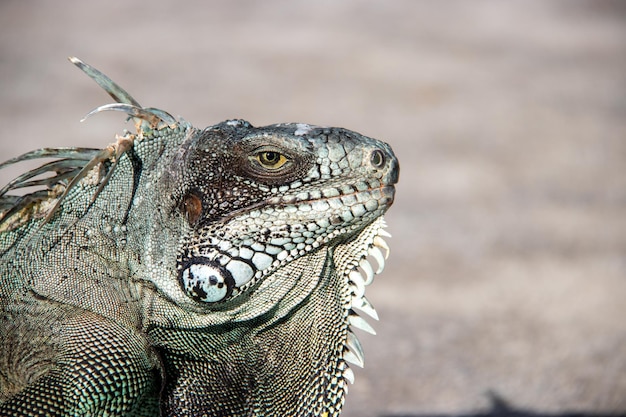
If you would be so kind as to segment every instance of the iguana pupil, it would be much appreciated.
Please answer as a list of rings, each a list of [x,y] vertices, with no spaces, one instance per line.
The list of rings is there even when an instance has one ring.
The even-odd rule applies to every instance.
[[[264,169],[271,171],[275,171],[280,169],[284,167],[289,160],[286,156],[279,152],[275,151],[262,151],[255,154],[251,159],[255,159]]]
[[[279,162],[281,159],[282,155],[276,152],[262,152],[259,157],[260,161],[264,166],[272,168],[278,168]]]

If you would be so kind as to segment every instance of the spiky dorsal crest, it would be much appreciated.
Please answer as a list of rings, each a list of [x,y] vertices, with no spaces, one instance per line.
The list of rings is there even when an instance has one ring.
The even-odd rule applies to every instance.
[[[44,223],[50,220],[70,190],[98,165],[107,161],[111,162],[108,171],[101,181],[92,199],[95,200],[112,175],[121,156],[134,146],[135,141],[142,139],[146,132],[154,129],[175,128],[180,122],[164,110],[143,107],[127,92],[103,73],[75,57],[69,57],[70,61],[84,72],[106,91],[117,102],[98,107],[87,114],[83,120],[97,113],[105,111],[120,111],[126,113],[135,123],[136,133],[125,132],[123,136],[117,136],[116,141],[103,149],[71,147],[57,148],[45,148],[29,152],[0,164],[0,169],[24,161],[36,159],[54,159],[36,168],[23,173],[0,189],[0,230],[13,215],[23,212],[27,218],[17,222],[20,224],[33,214],[46,216]],[[13,191],[29,187],[44,187],[22,195],[8,194]],[[41,202],[56,199],[53,205],[42,210]]]

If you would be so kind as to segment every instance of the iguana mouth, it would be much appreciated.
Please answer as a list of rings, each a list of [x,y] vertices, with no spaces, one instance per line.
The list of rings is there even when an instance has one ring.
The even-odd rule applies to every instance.
[[[378,185],[380,186],[370,187],[362,190],[360,189],[348,193],[344,193],[334,196],[307,199],[303,200],[296,200],[293,204],[311,204],[314,209],[313,205],[320,202],[325,202],[329,204],[331,209],[338,209],[344,207],[362,204],[367,211],[376,211],[374,207],[367,207],[367,203],[371,204],[375,201],[378,206],[389,206],[393,203],[395,194],[395,187],[392,185]]]
[[[372,212],[383,206],[385,211],[393,203],[395,196],[395,186],[377,183],[376,185],[358,189],[354,186],[347,186],[349,191],[345,192],[346,187],[309,190],[294,194],[271,197],[240,209],[232,211],[227,215],[213,221],[225,223],[242,215],[248,213],[271,206],[277,208],[283,208],[289,206],[295,206],[300,210],[303,205],[309,205],[308,209],[322,211],[346,208],[350,204],[354,204],[355,217],[359,217],[368,212]],[[377,207],[372,207],[372,203],[376,203]]]
[[[382,184],[377,180],[367,181],[363,180],[353,184],[338,186],[331,186],[323,188],[302,191],[299,193],[292,193],[280,196],[272,197],[264,201],[264,204],[273,205],[298,204],[305,203],[314,203],[320,201],[328,201],[334,199],[346,199],[352,196],[365,195],[374,193],[378,191],[391,197],[390,205],[393,201],[393,196],[395,193],[395,187],[391,184]]]

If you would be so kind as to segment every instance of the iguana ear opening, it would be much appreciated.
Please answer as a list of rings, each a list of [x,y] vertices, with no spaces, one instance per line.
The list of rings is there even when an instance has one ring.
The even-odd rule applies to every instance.
[[[193,225],[197,224],[202,214],[202,200],[195,192],[190,192],[184,196],[181,203],[180,208],[182,212],[185,216],[189,222],[189,223]]]

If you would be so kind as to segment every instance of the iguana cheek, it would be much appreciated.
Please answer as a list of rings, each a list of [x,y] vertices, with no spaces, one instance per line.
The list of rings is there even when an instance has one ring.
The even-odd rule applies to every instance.
[[[199,258],[195,258],[182,269],[179,275],[182,287],[187,295],[195,300],[208,303],[212,303],[221,301],[228,297],[232,292],[234,284],[234,280],[230,272],[219,265],[205,259]]]
[[[226,268],[231,274],[235,282],[235,287],[241,287],[252,279],[254,272],[252,268],[248,263],[238,260],[231,260],[226,264]]]

